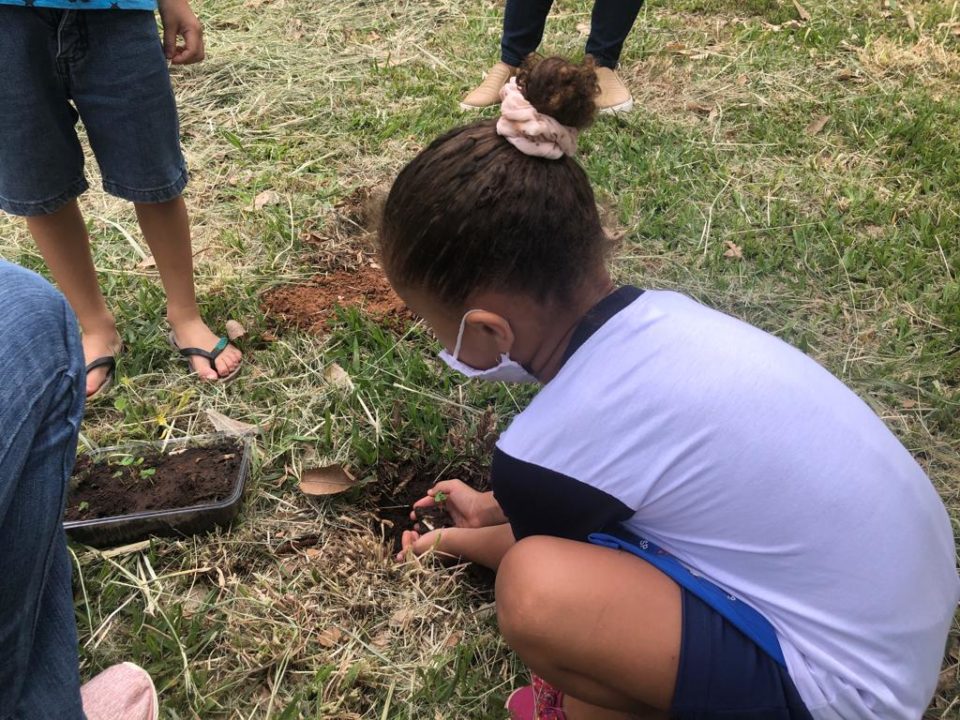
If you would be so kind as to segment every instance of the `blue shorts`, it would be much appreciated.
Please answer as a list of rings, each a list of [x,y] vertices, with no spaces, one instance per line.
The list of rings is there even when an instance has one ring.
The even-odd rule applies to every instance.
[[[82,119],[108,193],[129,201],[149,203],[165,202],[180,196],[188,180],[180,145],[177,111],[154,14],[148,11],[104,10],[94,11],[41,9],[0,4],[0,210],[16,215],[33,216],[53,213],[85,191],[84,156],[74,125]]]
[[[646,539],[621,528],[612,533],[591,535],[591,542],[631,553],[651,564],[680,585],[682,594],[682,633],[678,672],[671,713],[672,720],[813,720],[787,671],[775,630],[759,612],[685,567],[679,561]]]
[[[714,609],[688,590],[683,589],[683,619],[680,658],[671,716],[675,720],[811,720],[811,716],[800,697],[785,667],[776,661]]]

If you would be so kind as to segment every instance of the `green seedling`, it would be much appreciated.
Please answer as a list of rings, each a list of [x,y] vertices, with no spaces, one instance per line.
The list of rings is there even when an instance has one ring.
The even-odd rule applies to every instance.
[[[114,465],[121,466],[111,475],[115,478],[122,478],[126,469],[129,469],[130,478],[135,481],[141,479],[147,479],[152,477],[156,473],[156,469],[151,467],[143,467],[145,461],[145,457],[134,455],[125,455],[110,463]]]
[[[434,496],[435,503],[438,505],[443,505],[448,499],[447,494],[442,491],[438,491]]]

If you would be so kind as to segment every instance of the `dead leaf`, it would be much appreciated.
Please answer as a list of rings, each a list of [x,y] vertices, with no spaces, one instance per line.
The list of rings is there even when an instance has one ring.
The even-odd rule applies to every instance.
[[[576,24],[576,29],[581,35],[586,36],[590,34],[591,27],[589,23],[581,22]]]
[[[153,255],[149,255],[140,262],[137,266],[140,269],[151,269],[156,267],[156,263],[155,259]]]
[[[807,22],[811,21],[811,16],[809,12],[796,0],[794,0],[794,4],[799,16],[802,21]]]
[[[456,647],[460,643],[462,635],[459,631],[455,631],[445,640],[444,645],[446,647]]]
[[[916,30],[916,21],[914,16],[911,11],[907,10],[905,13],[907,23],[910,30],[912,31]]]
[[[194,585],[187,590],[186,594],[182,593],[178,595],[178,599],[181,603],[182,612],[185,617],[191,617],[195,615],[202,609],[206,602],[208,591],[198,586]]]
[[[246,331],[244,327],[240,322],[230,319],[225,324],[227,337],[232,341],[237,339],[245,335]]]
[[[741,247],[731,241],[727,240],[723,241],[728,249],[723,253],[724,257],[735,259],[742,259],[743,256]]]
[[[299,488],[304,494],[314,496],[322,496],[338,494],[346,491],[354,487],[356,483],[356,479],[339,464],[334,464],[328,466],[303,470]]]
[[[326,382],[335,387],[346,390],[354,390],[354,384],[348,373],[338,364],[333,363],[324,370],[323,377]]]
[[[664,48],[667,52],[676,53],[683,53],[686,49],[686,45],[683,43],[675,41],[671,41],[666,44]]]
[[[208,419],[217,431],[230,436],[240,437],[258,434],[260,430],[259,426],[250,424],[233,419],[217,411],[210,409],[206,409],[205,413]]]
[[[692,112],[703,115],[709,115],[716,108],[712,105],[693,101],[690,101],[685,104],[685,109]]]
[[[399,627],[406,629],[412,622],[417,617],[417,613],[411,609],[407,608],[401,608],[392,614],[389,620],[389,624],[392,626]]]
[[[317,558],[322,555],[322,551],[314,547],[310,547],[305,550],[307,557],[313,558]]]
[[[831,119],[830,115],[824,115],[815,119],[806,127],[805,132],[807,135],[814,136],[820,133]]]
[[[911,409],[917,406],[917,401],[910,399],[904,399],[900,404],[903,409]]]
[[[261,336],[261,339],[265,342],[275,342],[279,339],[274,333],[269,331],[265,331]]]
[[[273,190],[265,190],[260,193],[254,198],[253,205],[253,210],[260,210],[269,205],[279,204],[282,200],[280,194]]]
[[[336,627],[330,627],[318,634],[317,641],[322,647],[331,648],[338,644],[344,635],[343,631]]]

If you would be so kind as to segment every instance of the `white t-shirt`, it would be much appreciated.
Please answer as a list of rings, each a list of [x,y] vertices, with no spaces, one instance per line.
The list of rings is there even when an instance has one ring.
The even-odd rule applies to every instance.
[[[575,335],[565,365],[499,439],[492,472],[492,487],[518,537],[545,534],[579,539],[618,522],[660,545],[688,566],[761,612],[776,629],[791,677],[814,719],[918,720],[934,693],[949,626],[960,595],[951,525],[938,494],[911,455],[863,401],[812,359],[771,335],[676,293],[621,288],[589,313]]]

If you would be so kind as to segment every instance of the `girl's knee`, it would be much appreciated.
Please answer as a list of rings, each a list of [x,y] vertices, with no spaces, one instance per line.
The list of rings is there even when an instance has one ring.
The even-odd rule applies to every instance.
[[[535,536],[518,541],[507,553],[498,568],[496,584],[496,600],[498,620],[502,633],[512,647],[524,638],[539,635],[538,628],[550,614],[551,602],[556,596],[557,578],[551,579],[550,569],[554,564],[551,560],[559,550],[558,544],[565,542],[552,537]]]

